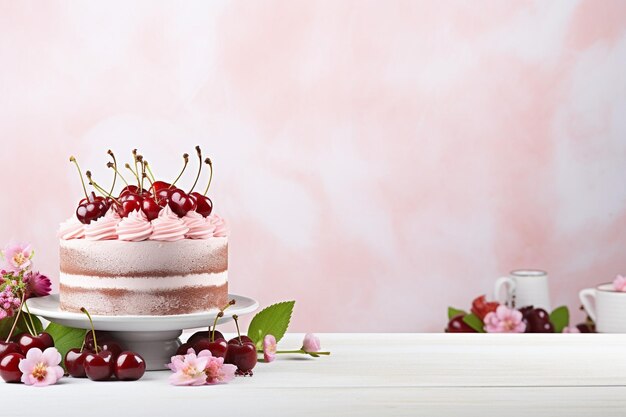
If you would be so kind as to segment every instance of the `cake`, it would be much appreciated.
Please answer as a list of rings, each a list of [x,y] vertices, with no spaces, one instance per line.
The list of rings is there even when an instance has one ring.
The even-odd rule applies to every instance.
[[[185,314],[221,308],[228,303],[228,228],[224,219],[213,213],[213,203],[206,195],[210,185],[210,178],[204,194],[193,192],[204,164],[208,164],[212,174],[211,159],[202,160],[201,148],[195,147],[201,164],[193,188],[188,193],[177,187],[176,182],[170,183],[155,180],[146,161],[133,150],[134,170],[127,164],[137,180],[137,185],[126,185],[116,197],[96,183],[89,170],[86,175],[94,191],[88,192],[83,182],[85,198],[80,201],[74,215],[61,224],[58,235],[60,242],[60,306],[62,310],[78,312],[84,307],[92,314],[112,316],[123,315],[162,315]],[[120,176],[114,155],[109,151],[113,161],[107,165],[114,170],[114,182]],[[82,181],[83,175],[74,157],[70,161],[75,163]],[[184,154],[185,168],[188,162],[188,155]]]

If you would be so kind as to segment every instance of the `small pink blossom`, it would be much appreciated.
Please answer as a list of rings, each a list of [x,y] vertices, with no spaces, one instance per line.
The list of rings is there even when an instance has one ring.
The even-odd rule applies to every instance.
[[[23,373],[21,380],[25,385],[44,386],[55,384],[64,374],[63,368],[59,365],[61,362],[61,355],[56,348],[51,347],[42,352],[39,348],[33,348],[28,351],[25,358],[21,360],[18,366],[20,371]]]
[[[625,277],[621,275],[617,275],[613,282],[613,287],[615,291],[624,292],[626,292],[626,277]]]
[[[16,311],[18,310],[21,305],[21,300],[19,294],[19,290],[17,286],[8,281],[6,285],[2,291],[0,291],[0,319],[10,316],[13,316]]]
[[[205,383],[210,384],[227,383],[234,379],[237,368],[235,365],[229,364],[224,364],[224,358],[220,357],[214,357],[209,350],[203,350],[198,355],[199,358],[207,358],[207,363],[204,372],[206,376]]]
[[[171,362],[167,365],[174,373],[169,378],[170,383],[173,385],[189,385],[196,386],[205,384],[206,380],[205,368],[206,368],[208,361],[208,357],[198,357],[191,348],[186,355],[176,355],[171,358]]]
[[[263,348],[264,360],[267,362],[271,362],[275,359],[276,355],[277,348],[277,344],[276,340],[274,336],[269,334],[264,337],[263,342]]]
[[[563,328],[562,333],[580,333],[580,330],[575,326],[567,326]]]
[[[304,338],[303,343],[302,350],[306,352],[316,352],[320,351],[321,347],[320,341],[319,338],[312,333],[307,333]]]
[[[522,319],[522,313],[517,310],[509,308],[503,305],[497,307],[496,312],[489,312],[484,319],[484,328],[486,332],[493,333],[522,333],[526,330],[526,325]]]
[[[32,264],[31,259],[34,254],[31,244],[9,244],[2,250],[2,254],[5,260],[5,264],[4,269],[8,272],[12,272],[17,274],[30,268]]]
[[[39,297],[49,295],[51,291],[51,283],[50,279],[46,276],[37,272],[30,271],[24,275],[23,281],[26,285],[26,298]]]

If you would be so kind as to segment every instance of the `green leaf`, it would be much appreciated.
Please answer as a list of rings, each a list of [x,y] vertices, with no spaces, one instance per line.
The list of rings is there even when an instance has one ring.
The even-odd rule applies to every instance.
[[[567,306],[560,306],[553,310],[550,315],[550,320],[554,328],[555,333],[561,333],[565,327],[569,325],[569,311]]]
[[[457,309],[453,307],[448,307],[448,320],[449,320],[456,316],[461,314],[466,315],[467,313],[463,310]]]
[[[263,340],[266,335],[270,334],[275,337],[277,342],[283,337],[288,327],[295,303],[295,301],[287,301],[274,304],[264,309],[255,315],[250,324],[248,330],[248,335],[259,349],[261,349]]]
[[[51,323],[46,327],[45,331],[51,335],[54,341],[55,346],[64,359],[66,354],[71,348],[80,348],[82,345],[87,330],[68,327],[55,323]],[[64,361],[63,366],[65,367]]]
[[[7,338],[11,328],[15,319],[15,315],[4,319],[0,320],[0,339],[4,340]],[[22,312],[19,318],[15,329],[13,333],[13,336],[17,335],[21,333],[29,333],[28,328],[26,325],[25,321],[28,320],[26,312]],[[39,333],[43,331],[43,327],[41,322],[37,316],[31,315],[32,319],[35,325],[34,332]],[[32,327],[29,319],[28,325]]]
[[[485,332],[484,328],[484,324],[476,315],[472,314],[467,315],[463,317],[463,322],[465,323],[473,329],[480,333],[484,333]]]

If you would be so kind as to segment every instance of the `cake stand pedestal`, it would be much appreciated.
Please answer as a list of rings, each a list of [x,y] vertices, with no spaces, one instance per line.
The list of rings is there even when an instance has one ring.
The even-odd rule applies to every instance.
[[[109,331],[127,349],[137,352],[146,360],[147,370],[160,370],[167,369],[166,365],[179,347],[181,343],[178,338],[181,334],[183,329],[206,327],[215,320],[219,310],[215,309],[210,311],[179,315],[157,316],[143,316],[139,315],[113,316],[91,315],[95,330]],[[60,310],[59,294],[55,294],[44,297],[32,298],[26,301],[31,313],[65,326],[86,329],[91,329],[90,324],[86,314]],[[235,299],[235,304],[224,311],[224,316],[218,320],[218,325],[232,320],[233,315],[244,315],[255,311],[258,307],[258,302],[250,298],[236,295],[229,294],[229,300]]]

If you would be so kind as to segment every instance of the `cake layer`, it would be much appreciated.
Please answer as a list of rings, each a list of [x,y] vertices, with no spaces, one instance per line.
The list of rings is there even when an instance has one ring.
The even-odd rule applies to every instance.
[[[225,272],[228,268],[228,243],[226,237],[215,237],[210,239],[186,239],[174,242],[147,241],[135,242],[129,242],[117,240],[101,241],[89,241],[82,239],[60,240],[60,270],[62,274],[104,277],[160,277],[183,276],[191,274],[216,274]]]
[[[60,288],[60,297],[61,309],[68,311],[80,312],[81,307],[85,307],[93,315],[162,315],[185,314],[220,308],[228,303],[228,287],[227,282],[221,285],[197,286],[187,286],[174,289],[150,290],[134,290],[115,288],[87,288],[68,286],[61,283]]]

